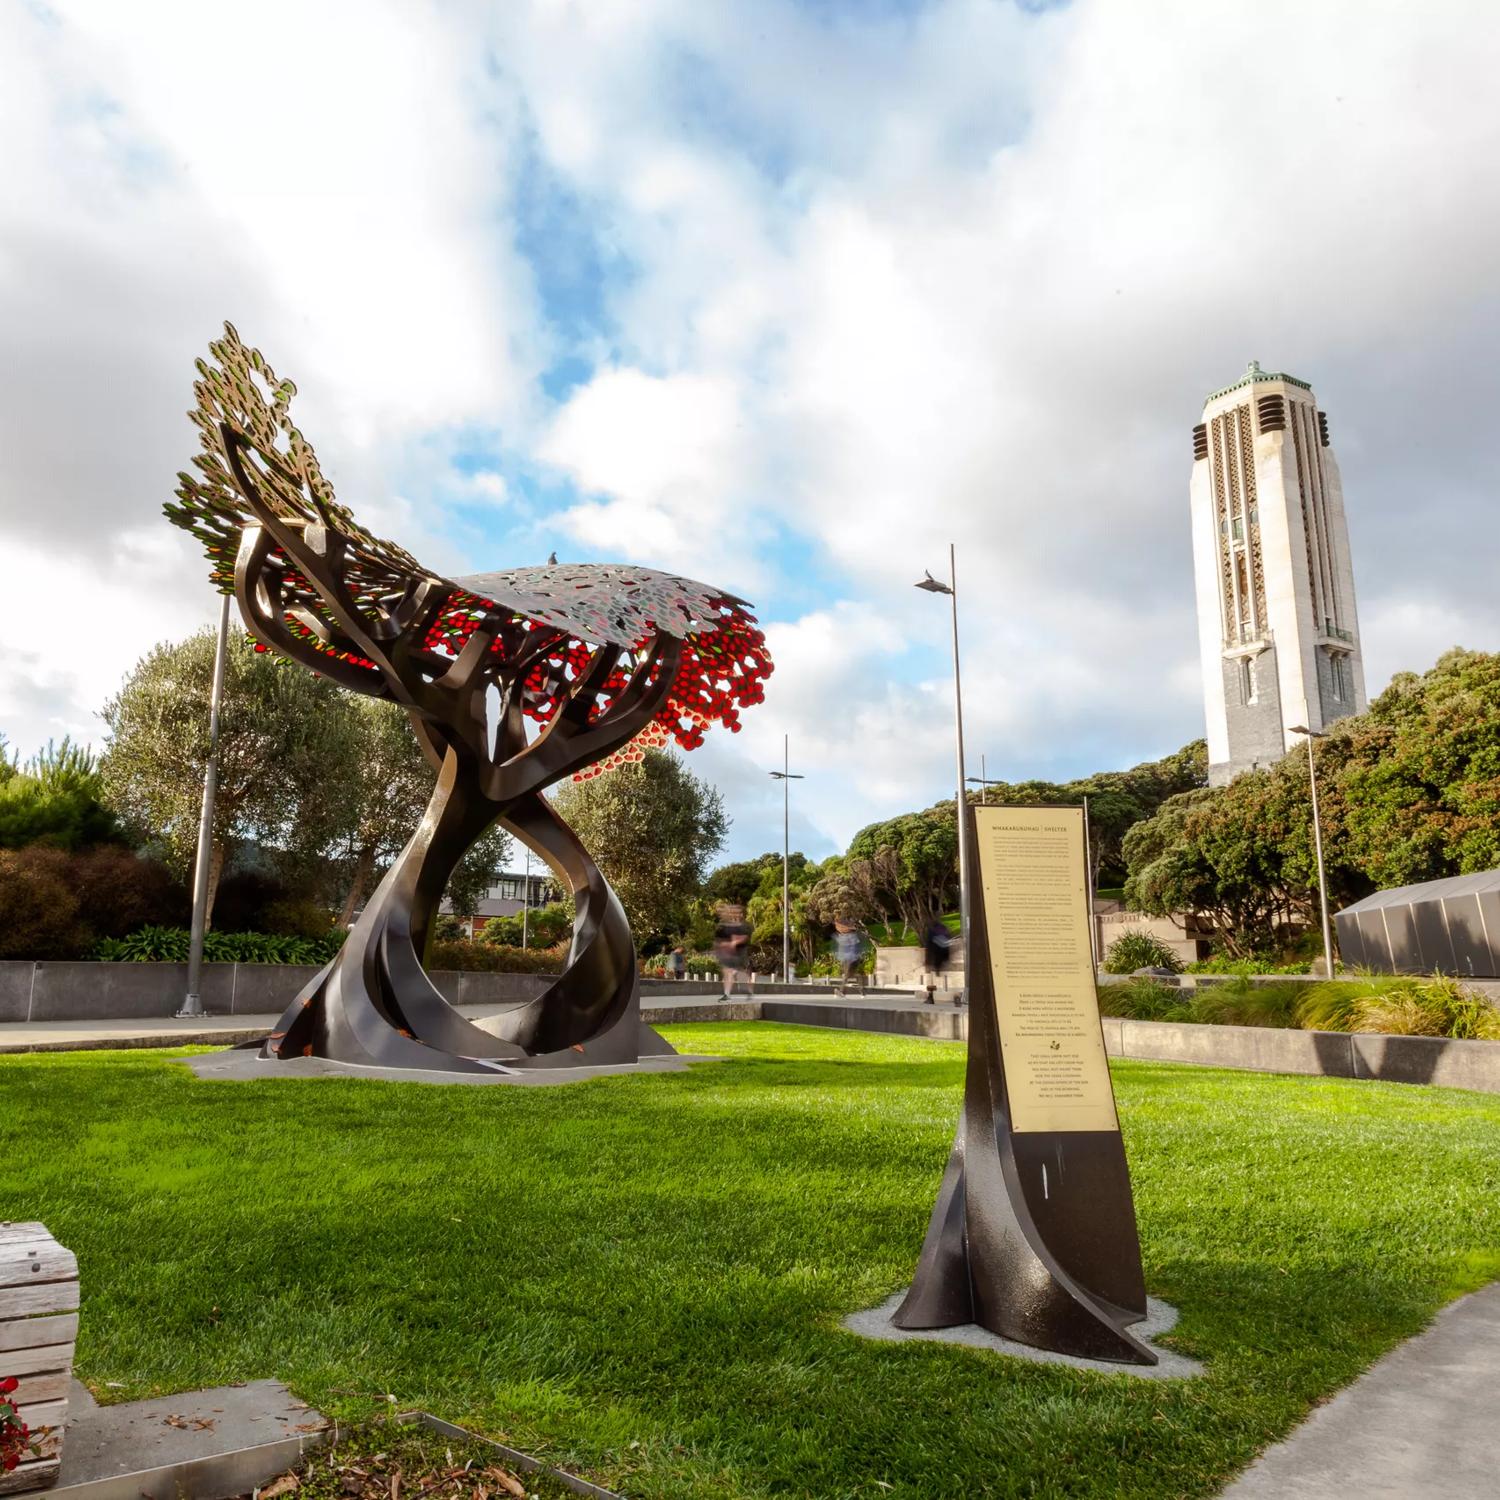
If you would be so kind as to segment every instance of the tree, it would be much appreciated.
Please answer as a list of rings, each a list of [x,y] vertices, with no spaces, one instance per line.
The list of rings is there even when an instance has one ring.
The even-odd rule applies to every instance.
[[[209,915],[232,841],[259,841],[303,860],[325,852],[352,820],[358,763],[358,732],[346,699],[329,679],[289,670],[233,633],[228,644],[218,760],[218,780],[208,885]],[[140,840],[158,842],[176,871],[190,871],[196,845],[208,744],[209,705],[215,643],[213,630],[204,630],[182,642],[159,644],[139,662],[103,713],[110,733],[101,771],[106,798]]]
[[[450,876],[446,888],[447,899],[456,915],[467,918],[476,915],[480,903],[505,869],[511,858],[512,842],[504,830],[497,824],[485,831],[467,850]]]
[[[1035,780],[1018,783],[992,783],[986,790],[990,801],[1028,805],[1088,805],[1093,886],[1122,883],[1127,874],[1122,849],[1123,838],[1132,826],[1153,814],[1166,798],[1207,785],[1207,743],[1200,739],[1161,759],[1136,765],[1128,770],[1099,772],[1064,784]],[[971,800],[982,801],[986,798],[970,794]]]
[[[408,715],[391,702],[361,697],[346,700],[356,734],[354,757],[344,774],[351,787],[349,822],[337,837],[335,850],[344,885],[338,924],[346,928],[389,864],[397,857],[420,822],[433,790],[435,775],[412,730]],[[512,841],[498,825],[475,842],[449,879],[446,895],[456,915],[470,917],[511,860]]]
[[[790,905],[789,936],[794,949],[802,960],[810,964],[816,956],[818,944],[823,935],[823,924],[810,907],[808,897],[820,874],[820,867],[799,855],[787,863],[786,882]],[[746,904],[746,917],[751,926],[751,944],[770,946],[779,956],[783,935],[783,862],[778,858],[763,867],[757,889]]]
[[[940,804],[921,813],[911,813],[869,826],[856,834],[848,849],[849,862],[864,861],[870,866],[866,874],[877,888],[881,903],[898,914],[906,927],[921,934],[957,897],[957,834],[954,802]]]
[[[1336,721],[1317,749],[1320,810],[1330,904],[1335,910],[1377,889],[1500,866],[1500,656],[1454,649],[1424,675],[1400,674],[1363,714]],[[1290,927],[1308,927],[1317,921],[1318,895],[1307,750],[1300,745],[1271,769],[1242,774],[1225,787],[1178,794],[1163,803],[1153,817],[1132,827],[1121,845],[1129,871],[1127,903],[1151,914],[1194,912],[1214,926],[1220,946],[1238,957],[1275,948]]]
[[[4,740],[0,736],[0,848],[22,848],[34,844],[68,850],[121,841],[119,822],[102,803],[102,783],[94,754],[65,738],[60,745],[50,744],[22,768],[4,754]]]
[[[728,827],[720,793],[692,774],[676,756],[661,749],[647,749],[641,761],[624,766],[609,776],[564,785],[555,796],[556,811],[572,826],[613,887],[643,945],[686,925],[688,903],[697,894],[707,862],[722,846]]]
[[[704,883],[703,896],[711,904],[728,904],[745,906],[759,889],[766,870],[774,868],[780,874],[784,859],[780,852],[768,852],[754,859],[725,864],[712,871]],[[791,853],[787,862],[790,871],[794,873],[805,868],[809,862],[803,853]]]

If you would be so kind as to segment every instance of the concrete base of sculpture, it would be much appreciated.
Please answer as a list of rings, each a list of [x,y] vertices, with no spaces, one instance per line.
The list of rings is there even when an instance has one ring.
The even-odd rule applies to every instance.
[[[300,1057],[283,1060],[266,1058],[260,1051],[244,1047],[179,1059],[202,1079],[226,1081],[355,1079],[427,1084],[504,1085],[544,1086],[586,1081],[593,1078],[683,1071],[690,1063],[719,1061],[715,1058],[672,1053],[641,1057],[638,1062],[561,1068],[508,1070],[500,1065],[484,1072],[447,1072],[438,1070],[356,1065],[319,1057]]]
[[[1146,1318],[1133,1328],[1135,1336],[1152,1345],[1159,1358],[1156,1365],[1129,1365],[1114,1361],[1081,1357],[1033,1347],[998,1335],[973,1323],[933,1329],[905,1329],[893,1321],[907,1294],[904,1288],[878,1307],[850,1315],[842,1324],[846,1330],[872,1339],[895,1342],[919,1341],[943,1343],[986,1350],[1027,1361],[1153,1380],[1180,1379],[1204,1373],[1202,1362],[1155,1345],[1155,1338],[1173,1329],[1178,1319],[1177,1309],[1155,1298],[1148,1299]]]

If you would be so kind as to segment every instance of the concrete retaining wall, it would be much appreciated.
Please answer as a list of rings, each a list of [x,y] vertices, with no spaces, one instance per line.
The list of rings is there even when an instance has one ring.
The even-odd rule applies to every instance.
[[[1143,1021],[1103,1017],[1106,1052],[1113,1057],[1275,1073],[1427,1084],[1500,1094],[1500,1043],[1494,1042]],[[968,1039],[968,1010],[947,1006],[896,1008],[804,998],[760,1001],[727,1011],[721,1007],[648,1011],[645,1018],[657,1025],[689,1020],[752,1019],[956,1040]]]
[[[159,1018],[174,1013],[186,993],[187,965],[183,963],[0,961],[0,1022]],[[285,1008],[319,971],[315,966],[212,963],[203,965],[200,994],[205,1010],[212,1015],[276,1014]],[[439,991],[452,1003],[478,1004],[528,1000],[547,986],[552,976],[438,971],[431,975]]]
[[[174,1013],[186,992],[186,963],[62,961],[0,961],[0,1022],[160,1018]],[[284,1009],[319,971],[315,966],[207,963],[203,965],[200,997],[209,1015],[277,1014]],[[482,972],[434,971],[430,976],[443,997],[454,1004],[500,1004],[528,1000],[545,989],[555,976]],[[719,982],[685,981],[645,981],[642,996],[709,997],[721,994]],[[811,980],[790,986],[761,980],[756,984],[756,997],[806,993]],[[869,993],[876,997],[882,992],[872,985]]]

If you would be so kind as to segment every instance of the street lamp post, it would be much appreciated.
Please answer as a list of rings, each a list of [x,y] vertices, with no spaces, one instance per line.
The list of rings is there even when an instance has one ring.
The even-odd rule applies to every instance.
[[[529,946],[529,917],[531,886],[530,882],[531,874],[531,850],[529,846],[525,846],[525,867],[523,891],[523,950]]]
[[[217,782],[217,756],[221,705],[226,663],[228,629],[231,595],[222,596],[213,670],[210,705],[209,742],[194,871],[194,895],[191,922],[187,990],[181,1007],[175,1014],[182,1019],[205,1016],[200,996],[202,959],[206,927],[208,882],[212,853],[212,834]]]
[[[982,753],[981,758],[981,773],[978,777],[970,776],[966,777],[966,783],[971,784],[977,784],[981,786],[981,802],[987,805],[988,799],[988,787],[992,784],[999,784],[998,781],[992,782],[987,776],[985,757]]]
[[[793,779],[805,779],[803,775],[789,772],[789,736],[784,734],[784,764],[782,770],[769,772],[772,778],[781,781],[784,795],[783,886],[783,958],[782,983],[790,983],[789,851],[789,782]]]
[[[950,582],[946,585],[933,578],[929,571],[915,586],[926,591],[949,596],[952,610],[952,641],[955,694],[956,770],[956,805],[958,840],[960,897],[959,910],[961,935],[967,945],[970,860],[965,815],[966,791],[956,584],[956,548],[950,542]]]
[[[1314,838],[1319,888],[1326,978],[1332,979],[1334,975],[1329,911],[1314,756],[1314,740],[1326,737],[1324,733],[1300,725],[1290,727],[1290,732],[1303,734],[1307,740]]]

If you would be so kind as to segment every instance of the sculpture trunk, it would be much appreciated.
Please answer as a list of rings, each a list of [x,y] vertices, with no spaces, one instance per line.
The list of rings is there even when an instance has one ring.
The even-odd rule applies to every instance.
[[[643,1053],[669,1054],[673,1050],[639,1020],[639,990],[629,926],[619,902],[578,840],[537,793],[503,803],[483,795],[477,769],[449,748],[421,825],[374,893],[337,956],[298,996],[267,1043],[267,1055],[284,1058],[305,1055],[370,1066],[481,1073],[542,1067],[633,1062]],[[568,967],[542,995],[510,1011],[472,1023],[439,993],[423,967],[422,956],[448,880],[468,849],[497,820],[536,850],[569,881],[577,912]]]

